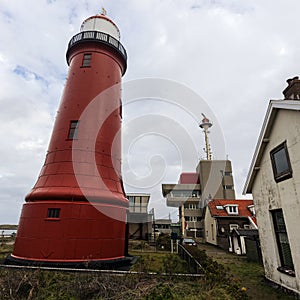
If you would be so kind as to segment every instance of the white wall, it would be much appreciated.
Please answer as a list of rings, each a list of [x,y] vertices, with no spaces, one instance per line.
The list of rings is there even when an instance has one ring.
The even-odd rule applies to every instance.
[[[217,245],[217,235],[216,237],[217,230],[216,225],[217,227],[216,219],[211,216],[209,209],[207,205],[206,209],[204,223],[205,229],[204,227],[205,233],[205,238],[206,242],[212,244]]]
[[[300,285],[299,281],[300,275],[300,198],[300,112],[296,111],[283,110],[279,110],[270,135],[270,140],[266,148],[261,162],[260,169],[255,180],[252,191],[256,212],[259,232],[266,277],[279,284],[300,292]],[[281,208],[283,212],[295,269],[296,277],[292,277],[282,273],[276,269],[281,265],[274,232],[272,218],[270,210]],[[270,151],[280,144],[286,140],[293,172],[293,177],[278,183],[275,182],[270,158]]]

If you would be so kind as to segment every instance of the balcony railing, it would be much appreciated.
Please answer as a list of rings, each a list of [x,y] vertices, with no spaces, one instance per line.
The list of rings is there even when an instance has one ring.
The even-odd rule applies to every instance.
[[[119,53],[124,59],[126,63],[127,59],[127,54],[125,49],[123,45],[117,40],[108,34],[102,32],[96,31],[84,31],[79,33],[72,37],[68,45],[68,52],[70,48],[76,44],[86,41],[94,41],[103,43],[108,45],[112,47],[119,52]]]

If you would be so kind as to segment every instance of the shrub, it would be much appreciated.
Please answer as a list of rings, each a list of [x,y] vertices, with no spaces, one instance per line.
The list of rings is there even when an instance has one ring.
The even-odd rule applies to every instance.
[[[206,255],[205,251],[199,249],[193,246],[186,245],[185,247],[188,251],[199,263],[203,267],[205,275],[204,279],[210,295],[206,299],[238,299],[236,300],[248,299],[247,293],[243,292],[239,284],[235,282],[227,269],[222,265],[218,263],[211,258]],[[219,298],[214,298],[213,294],[218,290],[220,292],[225,293],[232,298],[227,298],[223,295]]]
[[[170,251],[171,247],[171,240],[170,235],[162,233],[158,236],[156,243],[158,251],[159,250],[161,250]]]
[[[187,273],[187,265],[186,261],[182,260],[177,254],[168,254],[163,260],[163,267],[162,272],[169,274],[182,273]]]
[[[171,288],[168,284],[160,283],[156,286],[156,287],[152,289],[150,293],[147,295],[145,299],[148,300],[169,300],[176,299],[174,293],[173,293]]]

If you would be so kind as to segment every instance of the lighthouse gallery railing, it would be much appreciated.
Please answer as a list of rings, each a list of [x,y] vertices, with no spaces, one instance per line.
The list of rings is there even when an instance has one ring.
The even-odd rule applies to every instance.
[[[98,41],[107,44],[115,49],[122,55],[126,62],[127,58],[127,54],[126,51],[124,47],[119,41],[108,34],[102,32],[96,31],[84,31],[79,33],[72,37],[68,45],[68,50],[73,46],[78,43],[89,40],[92,41]]]

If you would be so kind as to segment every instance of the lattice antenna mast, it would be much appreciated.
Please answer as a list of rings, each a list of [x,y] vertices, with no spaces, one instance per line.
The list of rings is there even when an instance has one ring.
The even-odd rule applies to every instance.
[[[205,136],[205,149],[204,149],[206,153],[206,159],[208,160],[212,160],[212,154],[211,147],[209,141],[209,129],[212,125],[212,124],[206,116],[202,113],[203,119],[202,118],[202,123],[199,124],[199,127],[202,128]]]

